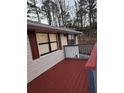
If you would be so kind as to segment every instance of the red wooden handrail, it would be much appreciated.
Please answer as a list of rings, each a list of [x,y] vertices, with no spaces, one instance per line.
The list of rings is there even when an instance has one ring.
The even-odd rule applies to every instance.
[[[86,66],[86,69],[96,69],[96,65],[97,57],[97,42],[94,46],[90,56],[85,66]]]

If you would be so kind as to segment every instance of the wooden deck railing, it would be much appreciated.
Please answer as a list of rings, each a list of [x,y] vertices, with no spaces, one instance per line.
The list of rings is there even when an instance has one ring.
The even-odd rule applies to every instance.
[[[79,49],[78,45],[67,45],[65,46],[64,47],[64,54],[65,58],[79,58]]]
[[[81,44],[77,45],[79,46],[79,53],[82,54],[86,54],[90,55],[91,52],[94,44]]]
[[[93,47],[93,44],[78,44],[76,45],[65,45],[64,48],[64,52],[65,58],[80,58],[80,54],[82,56],[86,55],[90,55],[91,51]]]
[[[96,89],[97,86],[96,81],[97,83],[96,78],[96,65],[97,61],[96,63],[97,59],[97,44],[95,44],[93,48],[90,56],[85,66],[86,66],[88,78],[88,82],[90,93],[97,93],[97,87]]]

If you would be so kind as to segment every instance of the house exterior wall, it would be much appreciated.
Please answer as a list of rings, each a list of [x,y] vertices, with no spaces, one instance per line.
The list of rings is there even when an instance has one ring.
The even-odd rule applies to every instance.
[[[63,48],[63,45],[67,45],[67,36],[63,36],[65,35],[63,34],[60,35],[61,39],[61,44]]]
[[[76,36],[76,44],[78,44],[78,36]]]
[[[37,77],[41,74],[46,71],[53,66],[59,62],[64,59],[64,55],[63,50],[59,50],[48,54],[43,56],[40,56],[40,58],[33,60],[32,61],[32,57],[31,50],[29,40],[27,37],[27,81],[28,83]],[[62,42],[64,40],[63,44],[67,43],[65,42],[65,38],[62,37]]]

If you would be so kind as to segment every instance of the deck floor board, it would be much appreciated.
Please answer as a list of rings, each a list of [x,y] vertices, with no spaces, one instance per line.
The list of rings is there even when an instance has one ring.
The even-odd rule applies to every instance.
[[[56,65],[51,68],[47,71],[42,74],[38,77],[29,83],[28,82],[27,89],[27,93],[89,93],[88,88],[87,78],[86,71],[85,67],[86,61],[75,59],[65,59],[63,60]]]

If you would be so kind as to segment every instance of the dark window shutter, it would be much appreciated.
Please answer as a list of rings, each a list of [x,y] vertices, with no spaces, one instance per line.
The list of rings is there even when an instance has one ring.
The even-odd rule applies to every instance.
[[[39,58],[40,56],[39,57],[39,52],[36,38],[36,35],[34,31],[28,31],[28,35],[31,49],[32,55],[33,60]]]
[[[70,34],[65,35],[67,36],[67,45],[69,45],[69,39],[68,35]]]
[[[74,35],[74,44],[76,44],[76,36],[78,35]]]
[[[57,37],[58,41],[57,39],[58,43],[59,49],[62,49],[61,40],[60,33],[58,33]]]

